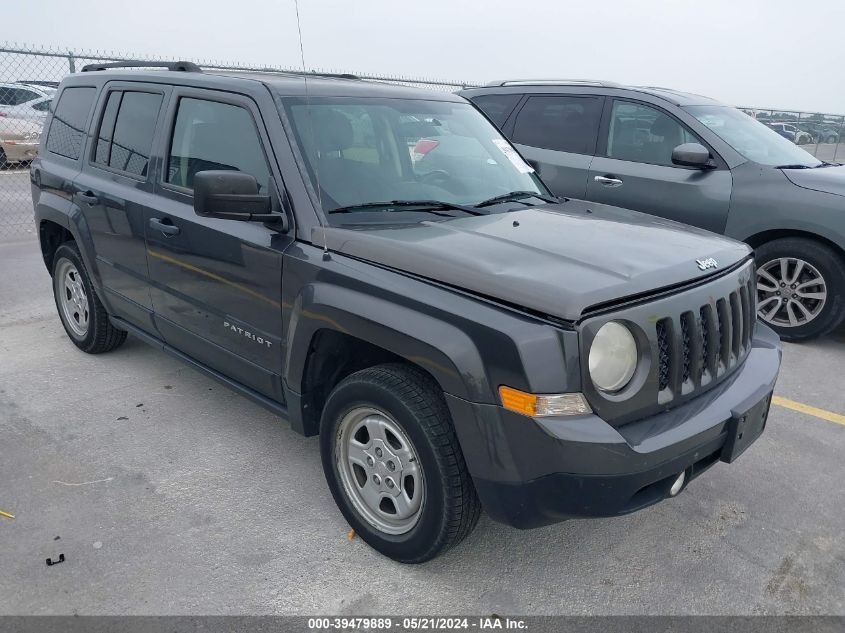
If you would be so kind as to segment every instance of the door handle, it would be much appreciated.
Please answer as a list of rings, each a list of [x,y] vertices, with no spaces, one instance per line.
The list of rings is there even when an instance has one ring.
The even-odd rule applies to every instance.
[[[177,235],[182,231],[179,227],[174,225],[168,218],[161,219],[155,218],[151,218],[148,223],[150,228],[161,232],[166,236],[172,236]]]
[[[99,201],[98,196],[88,189],[87,191],[78,193],[79,198],[90,206],[96,205]]]
[[[621,179],[605,176],[595,176],[594,181],[608,187],[616,187],[620,186],[624,183]]]

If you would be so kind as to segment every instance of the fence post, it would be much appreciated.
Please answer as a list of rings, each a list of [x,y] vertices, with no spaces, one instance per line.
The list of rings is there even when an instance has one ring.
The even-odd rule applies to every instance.
[[[68,54],[69,72],[71,73],[75,73],[75,57],[73,51],[69,51]]]

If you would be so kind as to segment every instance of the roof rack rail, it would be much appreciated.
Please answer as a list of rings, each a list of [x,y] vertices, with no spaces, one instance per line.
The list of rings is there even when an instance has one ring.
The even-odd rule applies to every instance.
[[[81,72],[99,71],[116,68],[165,68],[172,71],[191,72],[202,72],[202,70],[197,64],[187,61],[163,62],[155,62],[139,60],[137,61],[121,61],[117,62],[89,64],[82,67]]]
[[[497,86],[526,85],[580,85],[610,87],[622,87],[622,84],[613,81],[580,79],[526,79],[524,80],[499,80],[491,82],[485,85],[490,87]]]

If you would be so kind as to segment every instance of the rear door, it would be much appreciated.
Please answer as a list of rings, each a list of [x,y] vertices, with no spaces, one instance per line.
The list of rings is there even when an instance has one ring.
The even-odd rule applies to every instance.
[[[627,208],[664,217],[721,233],[725,230],[732,188],[732,173],[711,148],[711,154],[719,165],[714,169],[703,169],[675,166],[671,159],[673,148],[683,143],[695,142],[708,146],[679,120],[661,108],[639,102],[620,99],[608,99],[598,152],[590,167],[586,198],[593,201]]]
[[[87,224],[106,301],[111,313],[149,331],[153,330],[152,307],[145,242],[145,224],[150,207],[155,206],[154,184],[152,174],[151,148],[170,90],[169,86],[128,82],[109,82],[102,89],[92,128],[93,137],[83,164],[83,169],[74,182],[74,196]]]
[[[512,141],[549,187],[557,195],[576,198],[585,198],[588,173],[596,147],[604,97],[561,94],[550,95],[529,95],[521,105],[516,113],[512,124],[508,123],[507,130]]]
[[[263,193],[270,193],[278,203],[283,195],[282,179],[269,145],[266,125],[255,102],[246,95],[176,86],[170,99],[164,136],[156,153],[165,158],[157,184],[158,204],[145,226],[156,325],[165,342],[193,359],[277,401],[284,401],[280,380],[283,358],[281,288],[283,251],[293,242],[293,232],[286,234],[260,223],[209,218],[196,216],[193,206],[193,181],[196,173],[205,170],[238,170],[255,176]],[[273,125],[281,126],[277,115]]]

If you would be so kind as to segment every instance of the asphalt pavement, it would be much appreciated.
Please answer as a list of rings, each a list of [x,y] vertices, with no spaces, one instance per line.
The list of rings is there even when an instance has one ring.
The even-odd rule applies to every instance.
[[[765,435],[733,465],[718,464],[674,499],[621,519],[572,521],[532,531],[519,531],[482,518],[475,532],[462,544],[435,561],[407,567],[380,556],[349,531],[323,480],[317,440],[298,437],[282,420],[132,337],[117,351],[99,356],[86,356],[68,341],[55,312],[48,275],[34,240],[0,243],[0,509],[17,518],[0,518],[0,614],[845,614],[845,489],[842,484],[845,425],[774,405]],[[806,345],[787,345],[777,396],[836,414],[844,414],[845,331]],[[66,562],[48,567],[44,560],[64,554]]]

